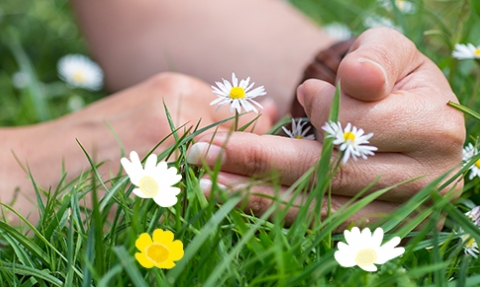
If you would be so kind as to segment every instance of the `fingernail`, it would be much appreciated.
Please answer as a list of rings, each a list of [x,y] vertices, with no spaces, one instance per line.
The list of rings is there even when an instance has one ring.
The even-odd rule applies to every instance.
[[[302,84],[297,87],[297,98],[300,104],[303,106],[304,100],[304,88],[303,84]]]
[[[388,77],[387,72],[384,67],[380,64],[372,60],[364,58],[359,58],[358,61],[359,62],[361,63],[366,62],[370,63],[374,65],[380,69],[384,75],[385,82],[385,86],[388,86]]]
[[[203,159],[209,164],[214,164],[218,159],[222,153],[223,149],[217,146],[208,144],[204,142],[200,142],[194,144],[190,149],[187,154],[186,159],[188,163],[193,164],[201,164]],[[223,158],[222,161],[223,164]]]

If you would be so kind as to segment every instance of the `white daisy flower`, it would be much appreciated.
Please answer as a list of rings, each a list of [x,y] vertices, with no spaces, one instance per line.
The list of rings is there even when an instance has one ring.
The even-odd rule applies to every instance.
[[[398,30],[399,32],[403,33],[403,29],[395,24],[392,20],[387,18],[376,15],[366,17],[363,22],[363,23],[366,28],[385,27],[386,27]]]
[[[347,244],[340,242],[337,244],[338,250],[333,254],[336,260],[342,267],[352,267],[356,265],[366,271],[373,272],[378,270],[375,264],[382,264],[403,254],[405,249],[402,247],[395,247],[401,242],[400,237],[395,237],[383,245],[381,246],[384,234],[383,229],[377,228],[372,235],[370,229],[366,228],[360,232],[359,227],[354,227],[351,231],[345,230],[344,235]]]
[[[283,131],[291,138],[301,139],[314,140],[315,140],[315,136],[313,134],[307,135],[306,135],[310,129],[312,127],[308,126],[305,130],[303,130],[304,126],[309,122],[302,120],[304,119],[299,119],[297,123],[294,118],[293,120],[292,118],[292,131],[291,131],[284,127],[282,127]]]
[[[452,51],[452,56],[460,60],[467,59],[480,59],[480,46],[477,47],[470,43],[466,45],[464,44],[455,44],[455,47],[453,53]]]
[[[145,168],[143,168],[138,155],[134,150],[130,154],[130,161],[126,158],[121,158],[121,164],[130,178],[131,183],[138,187],[133,190],[134,194],[142,198],[152,198],[159,206],[166,207],[173,206],[177,201],[176,195],[180,194],[180,189],[177,187],[172,186],[181,180],[182,176],[177,173],[177,169],[173,167],[168,168],[167,163],[163,161],[156,164],[157,159],[156,155],[152,154],[148,157],[145,163]]]
[[[30,84],[31,80],[29,75],[26,72],[18,71],[19,72],[15,72],[12,77],[12,83],[14,87],[18,89],[22,89],[26,87]]]
[[[478,246],[478,245],[474,238],[469,235],[470,234],[466,234],[462,236],[461,237],[461,241],[462,239],[465,254],[467,254],[477,258],[479,253]]]
[[[463,161],[464,165],[466,164],[474,157],[478,154],[478,150],[471,144],[473,143],[469,143],[463,150]],[[480,177],[480,160],[478,160],[472,165],[468,168],[472,171],[470,171],[469,179],[471,180],[476,176]]]
[[[480,206],[477,206],[465,214],[474,224],[480,227]]]
[[[334,139],[333,143],[340,146],[339,149],[340,151],[344,152],[342,163],[345,164],[351,156],[355,160],[357,160],[357,157],[361,157],[366,160],[368,155],[374,156],[374,151],[378,150],[376,146],[365,145],[369,143],[369,139],[373,136],[373,132],[365,135],[363,129],[358,129],[354,126],[348,123],[344,131],[342,128],[341,123],[337,123],[331,122],[332,123],[327,123],[321,128],[328,133],[327,137],[333,137]]]
[[[412,2],[403,0],[395,0],[394,2],[396,7],[402,12],[406,14],[410,14],[415,12],[415,6]],[[393,10],[392,7],[390,0],[381,0],[382,5],[388,10],[391,11]]]
[[[352,35],[352,33],[350,29],[347,25],[341,23],[335,22],[333,22],[322,27],[323,30],[332,38],[339,41],[342,41],[350,39]]]
[[[237,113],[241,113],[242,106],[246,112],[254,111],[255,113],[259,113],[258,112],[254,105],[255,105],[261,109],[263,108],[260,104],[253,100],[255,97],[266,95],[265,88],[261,86],[251,90],[255,83],[253,82],[249,84],[250,80],[250,76],[245,80],[241,80],[239,84],[234,72],[232,74],[232,83],[222,78],[223,82],[216,82],[217,87],[213,86],[212,85],[213,93],[219,97],[210,103],[210,105],[218,104],[217,110],[223,105],[230,104],[230,112],[236,111]]]
[[[84,88],[90,90],[100,90],[103,84],[103,73],[101,69],[95,62],[91,61],[88,57],[78,54],[73,54],[71,55],[67,55],[61,58],[58,63],[57,66],[59,77],[64,81],[70,85],[74,87]]]

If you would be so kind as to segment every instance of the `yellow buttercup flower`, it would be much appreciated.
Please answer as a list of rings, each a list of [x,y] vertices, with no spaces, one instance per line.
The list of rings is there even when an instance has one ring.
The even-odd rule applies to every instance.
[[[152,237],[147,233],[141,233],[135,243],[135,245],[140,252],[136,253],[135,257],[140,264],[141,265],[146,268],[150,268],[155,267],[165,269],[172,269],[175,265],[174,261],[180,260],[184,256],[183,243],[179,240],[174,240],[174,234],[170,231],[165,231],[161,229],[156,229],[153,233]]]

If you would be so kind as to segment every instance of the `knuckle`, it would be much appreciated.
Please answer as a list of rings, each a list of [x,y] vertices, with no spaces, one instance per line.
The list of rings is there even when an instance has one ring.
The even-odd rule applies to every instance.
[[[244,164],[246,168],[246,174],[250,176],[259,175],[266,173],[269,169],[267,163],[269,162],[268,158],[268,154],[267,150],[259,145],[251,145],[246,152],[247,156],[243,159],[245,160]]]

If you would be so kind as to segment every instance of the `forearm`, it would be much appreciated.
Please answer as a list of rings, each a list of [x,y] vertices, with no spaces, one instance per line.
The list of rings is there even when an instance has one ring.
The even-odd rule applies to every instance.
[[[129,1],[105,0],[73,0],[82,27],[93,54],[105,70],[107,87],[112,90],[118,90],[138,82],[158,72],[165,71],[173,71],[192,75],[211,83],[230,76],[232,71],[242,78],[249,76],[257,83],[266,87],[269,96],[273,96],[281,107],[280,116],[287,112],[296,86],[300,80],[303,70],[318,50],[330,45],[331,41],[312,23],[284,1],[258,0],[240,0],[179,1],[173,0],[137,1],[133,3]]]

